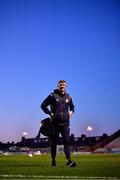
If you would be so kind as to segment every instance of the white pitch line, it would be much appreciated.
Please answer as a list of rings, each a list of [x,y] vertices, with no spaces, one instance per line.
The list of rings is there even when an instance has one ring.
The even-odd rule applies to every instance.
[[[20,179],[26,178],[39,179],[43,179],[41,178],[48,180],[46,179],[50,180],[54,180],[57,179],[55,180],[63,179],[78,180],[78,179],[81,180],[79,179],[84,180],[88,180],[86,179],[90,180],[88,179],[101,180],[105,179],[110,180],[120,180],[116,177],[85,177],[81,176],[83,177],[77,176],[51,176],[37,175],[9,175],[3,174],[5,175],[0,175],[0,177],[5,178],[22,178]]]

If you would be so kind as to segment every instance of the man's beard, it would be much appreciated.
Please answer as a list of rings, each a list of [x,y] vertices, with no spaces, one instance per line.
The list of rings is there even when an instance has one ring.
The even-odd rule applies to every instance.
[[[65,92],[65,88],[59,88],[59,90],[63,95]]]

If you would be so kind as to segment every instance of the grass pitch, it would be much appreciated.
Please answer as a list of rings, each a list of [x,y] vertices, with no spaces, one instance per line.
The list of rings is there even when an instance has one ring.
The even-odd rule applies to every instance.
[[[26,155],[22,155],[0,156],[0,179],[112,179],[120,179],[120,154],[102,154],[104,155],[96,154],[92,154],[86,155],[72,155],[72,159],[76,162],[77,166],[73,168],[68,168],[66,165],[65,155],[57,155],[56,162],[57,160],[57,166],[55,167],[51,167],[51,162],[50,155],[33,156],[32,158]]]

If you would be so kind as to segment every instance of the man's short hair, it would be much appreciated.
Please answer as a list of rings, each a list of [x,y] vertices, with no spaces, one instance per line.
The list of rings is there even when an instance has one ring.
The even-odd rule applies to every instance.
[[[66,83],[66,81],[64,80],[60,80],[59,79],[58,84],[62,83]]]

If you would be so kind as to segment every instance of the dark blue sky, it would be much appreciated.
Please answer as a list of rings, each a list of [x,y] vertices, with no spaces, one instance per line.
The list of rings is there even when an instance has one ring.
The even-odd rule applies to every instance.
[[[71,133],[75,133],[76,137],[84,133],[87,135],[86,129],[89,124],[93,127],[93,131],[90,135],[101,135],[105,133],[111,134],[120,128],[120,42],[120,3],[116,0],[0,0],[0,124],[0,141],[17,141],[21,139],[22,133],[24,131],[28,132],[28,137],[35,137],[39,128],[40,120],[46,116],[39,107],[44,98],[52,92],[56,87],[58,80],[64,79],[68,82],[67,90],[73,98],[75,106],[75,113],[71,120]]]

